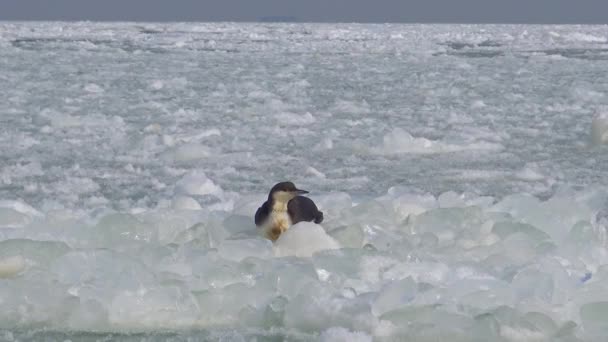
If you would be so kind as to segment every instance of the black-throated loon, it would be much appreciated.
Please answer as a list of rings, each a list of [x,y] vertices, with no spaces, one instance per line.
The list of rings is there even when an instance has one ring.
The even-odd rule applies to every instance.
[[[317,224],[323,222],[323,214],[311,199],[298,195],[307,194],[308,191],[297,189],[292,182],[282,182],[273,186],[268,196],[268,200],[256,211],[255,218],[255,223],[257,227],[263,229],[263,234],[272,241],[276,241],[280,235],[292,225],[302,221],[311,221]]]

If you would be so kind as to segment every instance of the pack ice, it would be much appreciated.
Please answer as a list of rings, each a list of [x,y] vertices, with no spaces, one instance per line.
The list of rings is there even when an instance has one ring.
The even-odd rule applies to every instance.
[[[0,341],[197,341],[201,340],[246,341],[604,341],[608,335],[608,196],[607,181],[608,30],[601,25],[364,25],[360,24],[0,22]],[[308,191],[326,218],[321,225],[300,222],[273,243],[259,236],[252,218],[272,184],[289,179]]]

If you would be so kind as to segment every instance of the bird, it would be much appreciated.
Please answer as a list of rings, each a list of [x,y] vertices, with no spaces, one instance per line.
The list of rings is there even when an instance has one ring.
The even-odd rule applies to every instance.
[[[323,214],[317,207],[313,201],[307,197],[301,196],[310,192],[299,189],[291,182],[287,181],[275,184],[271,189],[269,193],[268,198],[257,210],[255,214],[255,223],[258,228],[261,229],[264,236],[272,241],[276,241],[282,233],[286,231],[291,226],[299,222],[304,221],[313,222],[319,225],[323,220]]]

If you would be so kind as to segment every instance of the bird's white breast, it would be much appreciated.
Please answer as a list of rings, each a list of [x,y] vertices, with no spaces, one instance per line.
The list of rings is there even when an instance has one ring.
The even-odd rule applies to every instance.
[[[287,211],[287,203],[277,201],[273,206],[269,216],[265,223],[263,225],[263,231],[265,236],[270,239],[274,241],[275,240],[292,225],[292,222]]]

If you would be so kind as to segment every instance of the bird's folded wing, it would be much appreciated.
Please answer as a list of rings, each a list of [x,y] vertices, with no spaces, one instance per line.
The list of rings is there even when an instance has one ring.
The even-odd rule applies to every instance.
[[[259,226],[263,224],[264,220],[268,217],[269,213],[269,207],[268,202],[264,202],[264,203],[261,207],[257,209],[255,216],[255,222],[256,226]]]
[[[291,218],[293,224],[303,221],[314,221],[319,224],[322,220],[322,213],[318,211],[317,207],[314,202],[310,199],[306,197],[301,196],[297,196],[288,202],[288,211]]]

